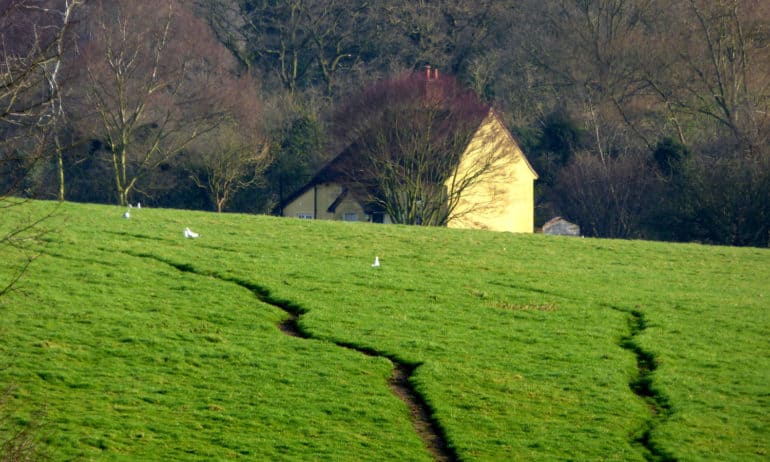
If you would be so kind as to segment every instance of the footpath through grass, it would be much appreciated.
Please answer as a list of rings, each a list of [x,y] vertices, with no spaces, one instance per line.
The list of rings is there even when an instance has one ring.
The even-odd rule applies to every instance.
[[[419,366],[412,378],[461,460],[674,460],[765,460],[770,449],[770,362],[768,351],[770,332],[770,250],[730,248],[324,222],[136,208],[127,221],[117,207],[63,204],[46,223],[45,244],[17,290],[0,299],[0,386],[14,388],[5,410],[20,425],[42,411],[42,443],[53,459],[120,460],[244,458],[282,460],[431,460],[410,422],[408,408],[387,388],[393,363],[336,345],[352,345]],[[311,339],[287,337],[276,326],[288,314],[262,301],[243,286],[258,288],[262,297],[304,311],[298,325]],[[14,252],[2,248],[0,276],[9,276]],[[0,217],[0,227],[7,227],[25,213],[15,208]],[[202,234],[197,240],[182,238],[185,225]],[[24,208],[42,211],[54,205],[39,201]],[[370,267],[375,255],[383,262],[379,270]]]

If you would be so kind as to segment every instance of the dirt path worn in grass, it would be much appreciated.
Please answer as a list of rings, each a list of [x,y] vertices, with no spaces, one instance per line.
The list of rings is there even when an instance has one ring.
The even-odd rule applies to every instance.
[[[442,430],[433,416],[432,412],[422,396],[417,393],[409,380],[418,365],[409,365],[389,356],[379,353],[375,350],[360,347],[350,344],[334,343],[339,347],[353,350],[365,355],[386,358],[394,364],[393,373],[389,381],[389,385],[393,393],[406,404],[410,411],[412,422],[416,432],[424,442],[428,451],[433,455],[436,461],[447,462],[460,460],[448,445]],[[290,318],[280,323],[279,327],[281,331],[290,336],[302,338],[313,338],[302,331],[298,327],[299,314],[292,309],[259,297],[261,301],[270,304],[283,310],[289,314]]]
[[[637,338],[646,328],[646,323],[643,312],[636,310],[629,310],[616,307],[611,308],[628,316],[629,333],[620,339],[619,345],[635,355],[637,364],[637,376],[628,384],[632,391],[647,404],[650,411],[650,418],[640,434],[633,439],[632,443],[641,448],[646,459],[650,461],[659,461],[674,462],[676,459],[654,443],[652,436],[653,430],[669,417],[671,412],[671,406],[667,398],[652,386],[652,375],[658,366],[653,354],[643,349],[637,342]]]
[[[384,354],[373,349],[345,343],[335,342],[330,342],[339,347],[355,351],[368,356],[387,358],[394,366],[392,375],[388,382],[392,393],[405,403],[409,410],[415,431],[423,441],[427,450],[431,453],[436,461],[445,462],[459,461],[459,457],[449,445],[442,429],[434,417],[432,411],[422,396],[418,393],[410,382],[410,378],[419,365],[405,363],[389,355]],[[314,338],[310,334],[299,328],[298,321],[304,310],[288,302],[276,300],[270,296],[269,290],[251,282],[223,276],[213,272],[204,272],[196,270],[192,265],[174,262],[151,254],[133,254],[134,256],[152,259],[168,265],[180,271],[219,279],[226,282],[238,285],[250,291],[262,302],[280,309],[290,316],[277,326],[284,334],[294,337],[306,339]]]

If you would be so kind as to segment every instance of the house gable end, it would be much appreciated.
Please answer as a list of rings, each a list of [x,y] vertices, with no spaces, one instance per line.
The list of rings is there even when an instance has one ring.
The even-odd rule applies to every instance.
[[[500,231],[523,232],[532,232],[534,227],[534,181],[537,175],[521,149],[496,113],[491,109],[489,114],[477,130],[462,157],[458,169],[457,177],[472,175],[474,169],[479,172],[477,181],[462,190],[458,201],[452,212],[448,227],[459,228],[486,229]]]

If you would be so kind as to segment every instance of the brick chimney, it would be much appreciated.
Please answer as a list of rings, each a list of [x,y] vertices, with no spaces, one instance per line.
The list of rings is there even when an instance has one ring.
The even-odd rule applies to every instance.
[[[439,72],[437,68],[433,68],[429,65],[425,65],[425,72],[426,80],[428,81],[433,80],[437,80],[439,76]]]
[[[429,65],[425,65],[425,75],[426,83],[425,87],[426,95],[427,100],[435,102],[440,100],[441,93],[441,89],[432,84],[438,80],[439,73],[437,68],[433,68]]]

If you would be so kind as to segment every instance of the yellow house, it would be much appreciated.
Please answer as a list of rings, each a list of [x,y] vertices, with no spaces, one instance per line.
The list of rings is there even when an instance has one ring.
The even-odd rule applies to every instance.
[[[457,196],[447,223],[447,227],[530,233],[534,230],[534,182],[538,176],[520,148],[495,112],[491,110],[481,122],[461,156],[452,176],[445,181],[444,186],[448,191],[468,178],[472,178]],[[385,212],[367,199],[368,195],[361,187],[345,180],[345,176],[334,173],[335,158],[310,181],[281,204],[281,215],[288,217],[349,221],[364,221],[378,223],[391,223],[390,219]]]

